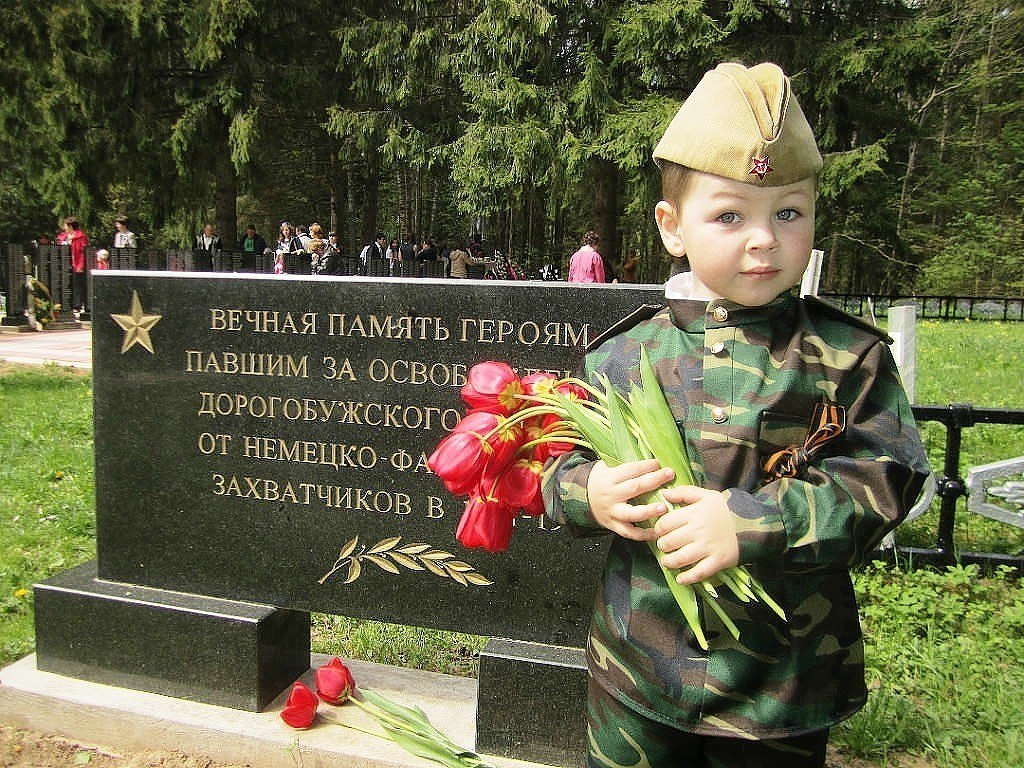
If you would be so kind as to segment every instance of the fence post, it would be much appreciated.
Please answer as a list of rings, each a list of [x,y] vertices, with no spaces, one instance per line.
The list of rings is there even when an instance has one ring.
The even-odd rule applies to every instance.
[[[824,252],[820,250],[815,249],[811,251],[811,255],[801,281],[800,296],[817,296],[818,294],[822,264]]]
[[[911,404],[916,401],[916,305],[890,306],[888,313],[888,333],[893,340],[892,351],[905,389]]]

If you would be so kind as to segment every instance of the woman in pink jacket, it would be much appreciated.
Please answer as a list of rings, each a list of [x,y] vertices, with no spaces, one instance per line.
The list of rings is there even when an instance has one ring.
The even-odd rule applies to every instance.
[[[571,256],[570,260],[568,282],[591,283],[606,283],[606,276],[604,264],[601,254],[594,248],[600,239],[596,232],[589,230],[583,235],[583,245]]]

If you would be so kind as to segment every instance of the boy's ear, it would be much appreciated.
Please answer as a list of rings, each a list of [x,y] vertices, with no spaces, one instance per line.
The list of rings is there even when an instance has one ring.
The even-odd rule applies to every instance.
[[[676,207],[670,202],[663,200],[656,205],[655,212],[655,219],[666,251],[673,257],[682,257],[686,254],[685,244]]]

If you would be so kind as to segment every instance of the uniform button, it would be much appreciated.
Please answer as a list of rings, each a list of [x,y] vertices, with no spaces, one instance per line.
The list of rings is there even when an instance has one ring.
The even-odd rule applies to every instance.
[[[719,341],[714,343],[710,346],[710,352],[715,355],[719,355],[723,353],[726,347],[724,342]]]
[[[714,407],[711,412],[712,420],[718,424],[724,423],[728,419],[728,415],[726,409],[719,407]]]
[[[729,314],[727,308],[720,306],[716,306],[713,311],[713,316],[716,321],[720,322],[724,322],[728,320]]]

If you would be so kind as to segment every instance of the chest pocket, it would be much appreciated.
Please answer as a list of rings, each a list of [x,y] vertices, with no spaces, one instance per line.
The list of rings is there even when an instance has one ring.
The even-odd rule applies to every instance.
[[[797,477],[812,459],[828,445],[842,436],[846,426],[846,412],[844,407],[836,404],[819,402],[815,407],[809,424],[800,417],[767,411],[762,414],[759,429],[758,449],[761,467],[767,482],[782,477]]]

